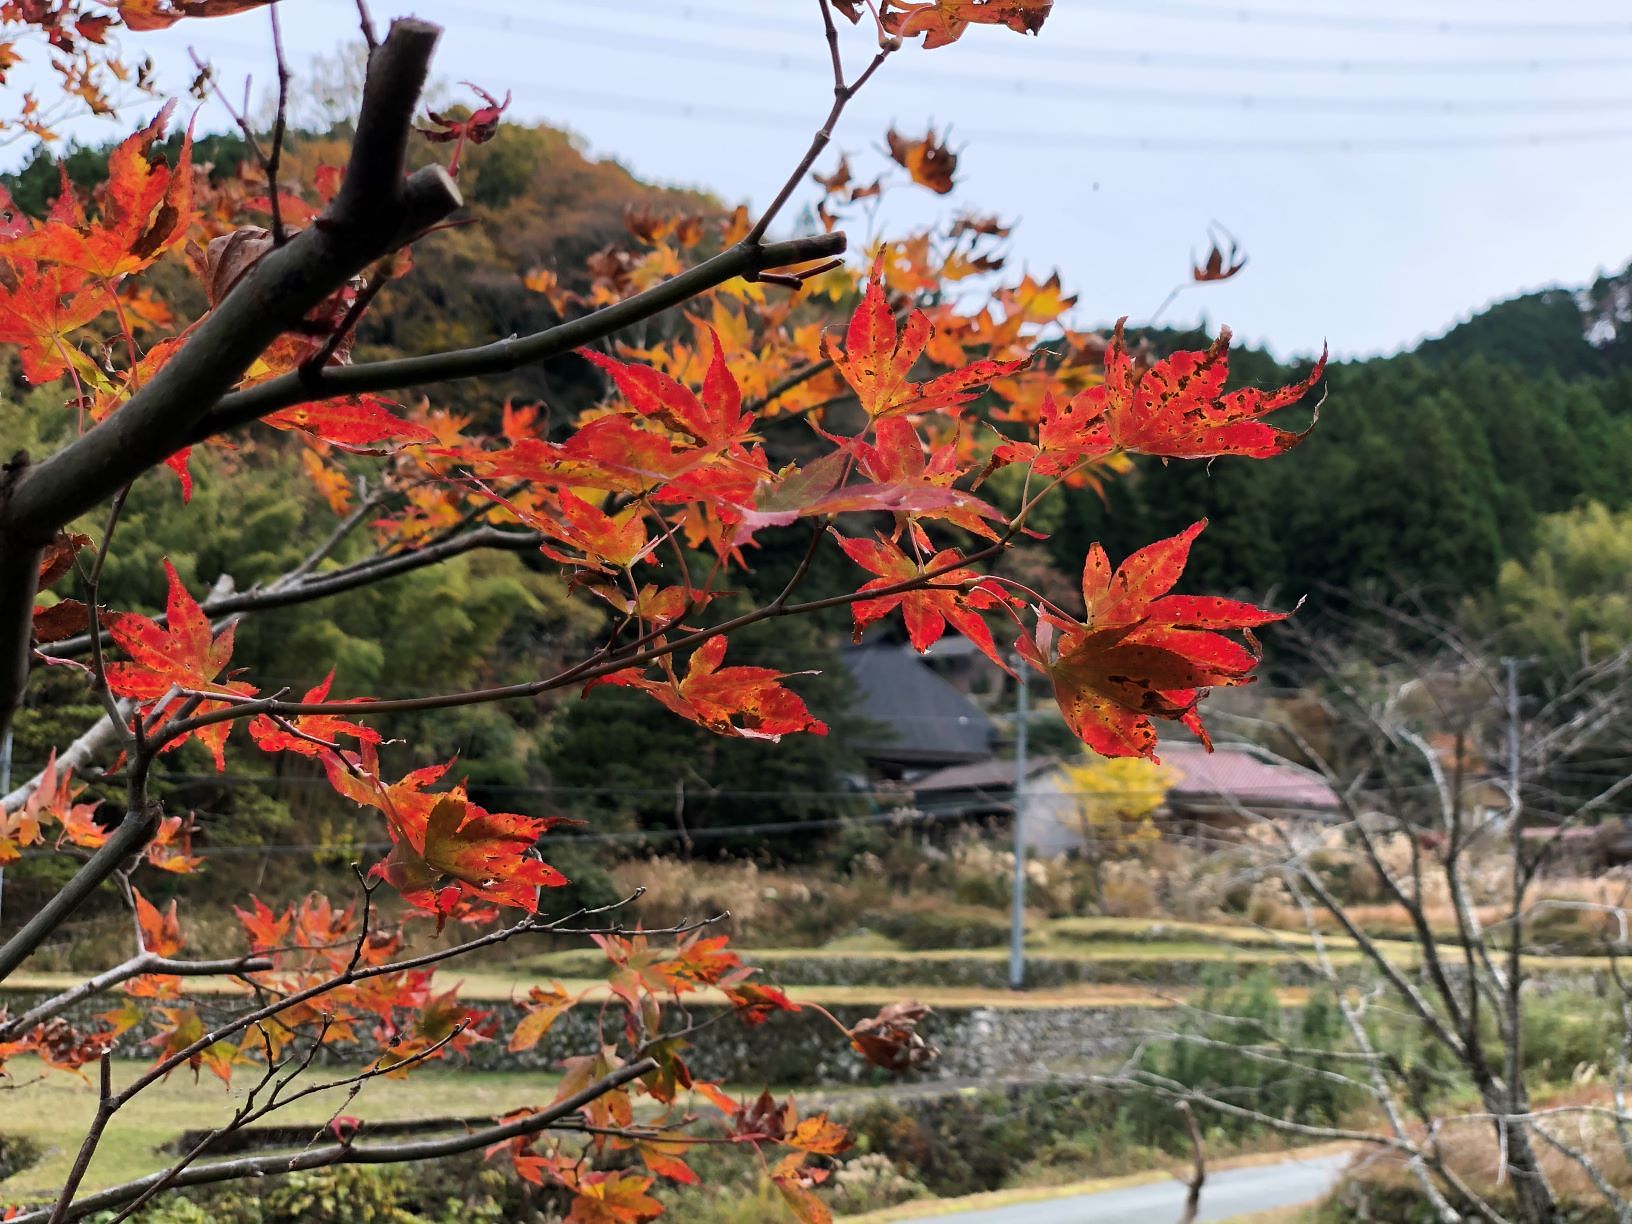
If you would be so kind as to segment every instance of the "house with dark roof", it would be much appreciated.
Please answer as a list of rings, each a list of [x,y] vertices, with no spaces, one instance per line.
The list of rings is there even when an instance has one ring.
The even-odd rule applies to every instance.
[[[893,643],[848,648],[841,655],[860,692],[856,713],[881,728],[878,737],[863,748],[871,770],[888,779],[910,778],[950,766],[989,760],[994,753],[995,726],[966,693],[940,675],[908,646]]]

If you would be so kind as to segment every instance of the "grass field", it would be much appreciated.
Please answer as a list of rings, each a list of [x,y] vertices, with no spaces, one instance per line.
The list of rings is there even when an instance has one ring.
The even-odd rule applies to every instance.
[[[244,1068],[229,1088],[207,1072],[194,1081],[188,1072],[178,1073],[167,1083],[137,1095],[121,1113],[99,1147],[85,1182],[87,1189],[119,1183],[164,1167],[166,1155],[158,1150],[186,1131],[206,1129],[226,1121],[258,1078],[253,1068]],[[72,1075],[54,1074],[36,1083],[37,1064],[24,1057],[6,1065],[19,1090],[6,1093],[0,1117],[5,1132],[30,1139],[45,1150],[44,1160],[0,1183],[0,1195],[10,1200],[35,1195],[61,1185],[96,1108],[96,1091]],[[555,1096],[557,1077],[543,1072],[478,1072],[463,1068],[425,1068],[402,1080],[380,1079],[369,1082],[344,1112],[379,1120],[408,1120],[449,1114],[496,1116],[516,1107],[545,1104]],[[268,1122],[311,1125],[315,1134],[345,1102],[345,1090],[313,1095],[273,1115]],[[114,1088],[132,1080],[148,1064],[132,1060],[114,1061]],[[341,1077],[346,1071],[320,1068],[295,1085]]]

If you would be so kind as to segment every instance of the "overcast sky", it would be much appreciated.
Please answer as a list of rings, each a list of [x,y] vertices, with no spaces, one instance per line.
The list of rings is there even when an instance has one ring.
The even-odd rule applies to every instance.
[[[1011,257],[1040,274],[1058,267],[1081,296],[1080,322],[1147,318],[1186,271],[1215,219],[1235,233],[1252,261],[1238,280],[1182,294],[1168,321],[1220,320],[1285,356],[1316,351],[1324,338],[1343,356],[1393,351],[1442,330],[1487,302],[1546,285],[1579,283],[1632,257],[1632,13],[1624,0],[1577,0],[1546,6],[1507,0],[1060,0],[1040,39],[977,26],[955,47],[898,55],[852,105],[834,142],[858,165],[876,166],[884,128],[950,127],[963,161],[951,205],[917,189],[898,191],[883,216],[886,231],[953,205],[1020,219]],[[460,79],[515,94],[510,117],[561,124],[650,180],[703,187],[728,200],[766,201],[793,165],[829,102],[831,82],[813,0],[370,0],[378,20],[409,10],[447,27],[435,73],[458,96]],[[226,81],[271,80],[265,13],[186,22],[152,41],[167,85],[185,88],[188,44],[213,61]],[[285,35],[295,69],[356,37],[351,0],[282,0]],[[864,30],[845,33],[850,62],[865,63],[870,41]]]

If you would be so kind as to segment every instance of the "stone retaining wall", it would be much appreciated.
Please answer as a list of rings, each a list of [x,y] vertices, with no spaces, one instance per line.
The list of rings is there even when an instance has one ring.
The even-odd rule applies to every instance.
[[[1136,1031],[1161,1025],[1164,1011],[1134,1007],[1065,1008],[1061,1007],[953,1007],[939,1009],[922,1025],[926,1037],[942,1051],[940,1059],[906,1078],[924,1081],[956,1081],[1012,1078],[1071,1070],[1127,1049]],[[683,1056],[697,1078],[796,1087],[902,1082],[865,1062],[821,1013],[807,1009],[795,1014],[780,1014],[757,1026],[727,1018],[701,1032]],[[547,1069],[566,1057],[592,1051],[598,1042],[598,1024],[622,1025],[622,1011],[584,1003],[565,1014],[535,1049],[511,1054],[502,1038],[472,1046],[469,1065],[482,1070]],[[474,1004],[475,1011],[492,1013],[502,1035],[511,1032],[523,1011],[512,1003]],[[105,999],[90,1000],[66,1015],[77,1026],[94,1026],[94,1014],[111,1006]],[[153,1033],[144,1024],[123,1037],[124,1052],[145,1057],[144,1040]],[[828,1010],[849,1026],[876,1012],[876,1008],[840,1005]],[[4,1001],[14,1015],[39,1001],[40,996],[8,992]],[[694,1020],[705,1020],[722,1005],[694,1002],[689,1009]],[[361,1052],[337,1047],[326,1061],[355,1062]]]

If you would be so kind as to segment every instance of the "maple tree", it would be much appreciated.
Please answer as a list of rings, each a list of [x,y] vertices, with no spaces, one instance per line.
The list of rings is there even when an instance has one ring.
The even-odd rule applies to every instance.
[[[852,267],[840,223],[875,205],[885,185],[815,168],[848,102],[893,55],[936,52],[979,27],[1039,34],[1049,0],[820,1],[834,72],[834,107],[763,213],[627,217],[633,245],[596,251],[579,272],[527,269],[522,282],[562,318],[546,330],[472,348],[354,361],[356,325],[462,206],[461,158],[494,137],[509,105],[476,85],[477,109],[416,117],[438,29],[402,18],[382,37],[359,4],[369,72],[346,161],[285,179],[283,111],[247,173],[220,179],[192,162],[189,130],[171,161],[157,155],[172,105],[119,145],[89,200],[67,183],[44,219],[10,214],[0,235],[1,334],[30,382],[64,389],[66,442],[48,456],[16,452],[0,477],[0,733],[46,667],[74,669],[105,714],[3,800],[0,864],[48,847],[75,860],[68,881],[0,947],[0,981],[19,969],[104,884],[125,890],[138,938],[133,957],[0,1023],[0,1059],[35,1054],[52,1068],[103,1067],[96,1117],[57,1199],[13,1218],[63,1221],[111,1207],[126,1214],[171,1188],[355,1162],[411,1161],[481,1149],[570,1200],[572,1221],[639,1221],[661,1213],[659,1183],[695,1180],[684,1154],[707,1135],[768,1153],[766,1174],[798,1219],[828,1218],[816,1190],[848,1143],[839,1125],[767,1096],[746,1103],[693,1076],[681,1053],[703,1027],[685,1005],[704,997],[751,1026],[802,1008],[706,929],[625,930],[614,907],[551,916],[550,815],[491,811],[474,801],[449,760],[409,762],[388,745],[393,716],[622,687],[719,736],[765,740],[827,732],[791,674],[731,658],[732,635],[778,618],[849,608],[857,635],[897,616],[921,652],[954,628],[1005,669],[1010,652],[1049,676],[1071,729],[1106,756],[1155,756],[1154,718],[1180,721],[1205,738],[1197,710],[1208,688],[1249,683],[1259,656],[1249,632],[1285,615],[1229,600],[1171,594],[1200,523],[1111,567],[1098,545],[1085,561],[1081,620],[997,569],[1046,497],[1112,479],[1133,452],[1180,460],[1274,456],[1301,438],[1259,420],[1305,395],[1322,374],[1276,392],[1225,391],[1227,331],[1209,351],[1138,362],[1123,341],[1072,330],[1060,276],[997,282],[983,297],[943,291],[1003,271],[1005,224],[975,215],[882,242]],[[486,548],[535,553],[601,612],[599,643],[572,663],[521,683],[402,697],[351,696],[335,671],[297,698],[233,667],[234,625],[262,610],[323,599]],[[434,982],[441,963],[539,934],[592,940],[607,954],[609,991],[598,1049],[568,1060],[555,1099],[431,1141],[377,1143],[348,1115],[295,1156],[211,1159],[209,1143],[305,1095],[405,1073],[492,1040],[531,1050],[582,997],[559,984],[532,987],[511,1033]],[[249,749],[320,764],[338,809],[384,823],[389,853],[362,869],[353,898],[245,899],[241,955],[193,961],[185,915],[151,904],[134,881],[145,871],[198,871],[192,822],[151,793],[156,758],[199,743],[217,768]],[[233,454],[237,437],[265,430],[268,449],[297,459],[333,516],[300,566],[250,590],[191,591],[168,560],[163,615],[103,606],[100,581],[131,485],[161,467],[191,497],[195,449]],[[88,1163],[126,1104],[182,1067],[257,1086],[208,1140],[149,1178],[86,1191]],[[45,0],[0,6],[0,31],[35,36],[80,64],[77,93],[94,112],[113,109],[94,81],[126,72],[106,37],[264,8],[277,21],[276,0]],[[573,421],[507,402],[494,429],[437,406],[435,387],[575,353],[609,382],[605,401]],[[829,1016],[853,1053],[894,1072],[932,1060],[923,1006],[903,1001],[852,1027]],[[775,597],[746,606],[733,585],[775,532],[802,541],[802,558]],[[916,142],[890,132],[890,155],[915,185],[950,192],[958,158],[932,133]],[[202,290],[204,313],[180,326],[143,279],[160,261],[184,262]],[[766,235],[796,191],[814,179],[823,233],[781,242]],[[802,590],[821,549],[836,548],[868,577],[839,595]],[[116,1092],[107,1073],[112,1049],[144,1023],[153,1063]],[[293,1088],[330,1046],[370,1052],[356,1074]],[[205,977],[243,984],[234,1008],[204,1007],[188,986]],[[122,999],[81,1032],[64,1013],[110,991]],[[92,783],[122,788],[125,811],[113,821],[85,797]],[[788,459],[766,441],[772,428],[799,431],[802,452]],[[685,305],[638,348],[626,329]],[[852,77],[842,51],[852,35],[872,53]],[[362,560],[336,560],[341,541],[372,538]],[[855,297],[846,327],[830,307]]]

